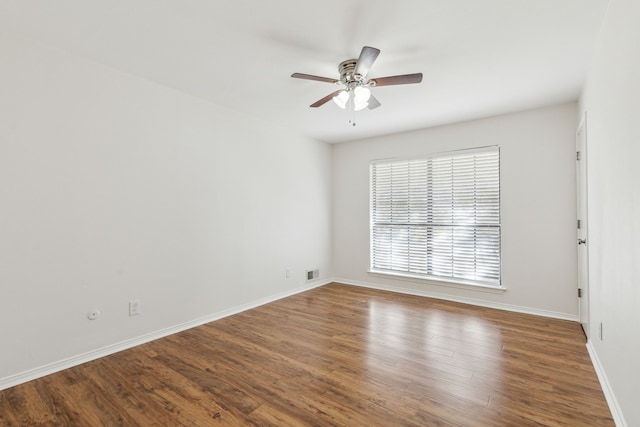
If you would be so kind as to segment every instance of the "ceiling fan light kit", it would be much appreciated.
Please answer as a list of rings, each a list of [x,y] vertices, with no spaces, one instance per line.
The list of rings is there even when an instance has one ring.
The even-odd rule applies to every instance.
[[[359,58],[346,60],[339,64],[338,69],[340,76],[340,80],[301,73],[293,73],[290,77],[325,82],[343,86],[343,88],[330,94],[310,105],[314,109],[321,106],[332,99],[340,108],[354,111],[360,111],[366,108],[374,109],[382,105],[371,93],[371,87],[420,83],[422,79],[422,73],[409,74],[370,79],[366,76],[379,54],[381,50],[368,46],[363,46]],[[355,122],[351,123],[355,126]]]
[[[336,105],[338,105],[341,109],[345,109],[347,104],[350,100],[350,96],[349,92],[345,90],[340,90],[337,95],[332,98]]]

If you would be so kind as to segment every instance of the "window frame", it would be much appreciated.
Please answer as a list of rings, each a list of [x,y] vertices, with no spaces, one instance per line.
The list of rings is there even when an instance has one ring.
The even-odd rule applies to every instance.
[[[423,280],[441,283],[447,285],[480,288],[484,288],[488,290],[504,290],[502,282],[502,260],[501,181],[500,165],[501,159],[500,147],[496,145],[432,153],[421,155],[402,157],[377,159],[369,162],[369,268],[368,273],[376,275],[389,276],[407,280]],[[390,269],[376,268],[374,257],[374,228],[376,227],[374,205],[374,167],[378,165],[405,162],[408,167],[410,161],[422,161],[431,162],[435,160],[467,156],[479,153],[493,153],[497,153],[497,222],[489,225],[477,223],[478,214],[474,213],[474,222],[472,226],[465,226],[469,228],[490,227],[497,230],[497,253],[495,257],[497,261],[497,280],[470,279],[462,277],[456,277],[452,269],[451,276],[435,275],[396,269]],[[433,181],[429,179],[424,183],[429,187],[428,198],[431,198]],[[452,220],[450,226],[452,230],[457,227],[463,227],[463,224],[457,223]],[[442,225],[429,223],[421,226],[434,229]],[[476,243],[477,239],[474,234],[474,257],[477,257]],[[407,230],[412,227],[407,220]],[[452,252],[456,245],[452,242],[451,248]],[[455,209],[452,207],[452,215],[455,215]],[[434,263],[432,258],[426,263]],[[407,260],[408,270],[411,262]],[[407,237],[407,242],[411,241],[411,237]],[[407,249],[407,254],[411,253],[411,249]],[[474,184],[479,181],[474,177]],[[426,257],[434,257],[433,253]],[[474,192],[474,202],[476,196]],[[408,201],[412,198],[408,196]],[[411,258],[408,254],[407,259]]]

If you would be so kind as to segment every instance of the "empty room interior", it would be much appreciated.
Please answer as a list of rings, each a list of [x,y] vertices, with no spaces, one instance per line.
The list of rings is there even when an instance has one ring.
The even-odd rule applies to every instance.
[[[471,426],[640,426],[640,171],[634,159],[640,155],[640,3],[636,0],[577,0],[329,1],[314,5],[291,1],[62,0],[0,1],[0,426],[50,425]]]

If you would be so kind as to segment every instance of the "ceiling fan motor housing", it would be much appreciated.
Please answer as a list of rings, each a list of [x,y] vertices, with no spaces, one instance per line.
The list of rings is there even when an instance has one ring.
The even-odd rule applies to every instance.
[[[365,77],[354,73],[358,59],[349,59],[344,61],[339,64],[338,68],[340,75],[340,79],[343,83],[349,87],[359,84],[366,84],[366,80]]]

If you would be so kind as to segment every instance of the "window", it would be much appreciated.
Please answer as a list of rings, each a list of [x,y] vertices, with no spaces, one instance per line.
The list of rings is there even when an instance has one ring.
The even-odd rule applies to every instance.
[[[479,149],[458,151],[434,155],[426,158],[375,161],[370,164],[371,214],[371,271],[479,285],[500,287],[500,202],[499,147],[490,147]]]

